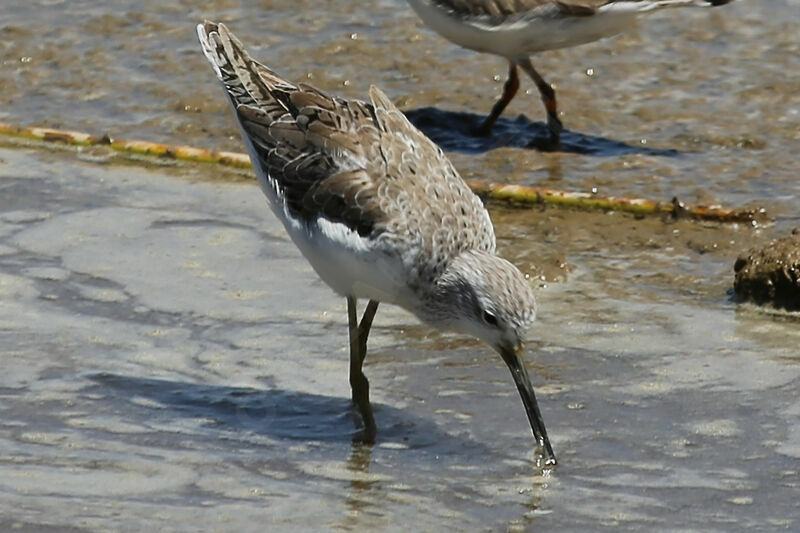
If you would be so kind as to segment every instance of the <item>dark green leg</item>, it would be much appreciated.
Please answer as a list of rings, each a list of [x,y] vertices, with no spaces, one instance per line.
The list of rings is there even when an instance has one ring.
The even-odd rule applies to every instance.
[[[347,297],[350,349],[350,369],[349,376],[352,393],[352,399],[358,408],[364,424],[364,429],[356,434],[353,440],[360,443],[371,444],[375,442],[376,432],[376,426],[371,406],[369,400],[369,383],[361,368],[366,356],[368,336],[379,302],[370,299],[359,325],[357,314],[356,299],[351,297]]]

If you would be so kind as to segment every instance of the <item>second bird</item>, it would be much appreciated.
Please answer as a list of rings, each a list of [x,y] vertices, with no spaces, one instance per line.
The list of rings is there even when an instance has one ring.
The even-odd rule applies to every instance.
[[[560,149],[562,125],[558,115],[555,91],[534,68],[529,57],[535,53],[580,45],[614,35],[632,27],[640,15],[671,7],[711,7],[727,4],[733,0],[414,0],[407,1],[426,24],[447,39],[463,47],[504,57],[509,61],[509,74],[501,97],[475,132],[480,135],[488,135],[500,115],[513,98],[519,87],[518,67],[531,77],[539,91],[546,110],[549,138],[545,148]]]

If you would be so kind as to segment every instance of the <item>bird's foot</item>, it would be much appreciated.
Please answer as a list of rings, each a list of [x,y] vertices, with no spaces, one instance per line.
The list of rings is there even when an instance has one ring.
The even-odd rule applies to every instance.
[[[563,125],[555,110],[548,113],[547,121],[547,125],[549,133],[548,137],[536,137],[528,143],[528,147],[537,149],[541,151],[549,152],[562,151],[561,134],[563,130]]]
[[[354,421],[357,426],[363,423],[363,427],[354,433],[352,439],[353,444],[366,445],[370,445],[374,444],[376,439],[377,429],[372,411],[371,405],[366,401],[364,406],[360,406],[354,397],[353,404],[353,413]]]
[[[549,135],[545,137],[539,136],[533,138],[526,146],[528,148],[532,148],[544,152],[555,152],[563,150],[560,136]]]
[[[470,129],[469,133],[475,137],[490,137],[494,122],[488,124],[488,121],[484,121],[479,125]]]
[[[376,438],[376,427],[366,427],[361,430],[357,431],[352,438],[352,443],[355,445],[365,445],[370,446],[375,444]]]

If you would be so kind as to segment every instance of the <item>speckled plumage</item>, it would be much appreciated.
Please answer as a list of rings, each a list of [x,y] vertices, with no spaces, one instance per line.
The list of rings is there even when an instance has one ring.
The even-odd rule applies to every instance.
[[[495,237],[488,213],[480,200],[466,185],[440,148],[416,129],[378,88],[370,87],[371,103],[331,97],[308,85],[290,83],[251,58],[240,43],[222,24],[209,30],[207,53],[211,53],[251,149],[256,169],[279,217],[293,219],[311,227],[319,217],[354,230],[371,249],[403,263],[407,284],[420,294],[440,276],[451,259],[468,250],[479,250],[493,255],[495,251]]]
[[[418,131],[378,88],[370,87],[371,104],[329,96],[308,85],[291,83],[249,57],[240,42],[221,24],[206,22],[197,30],[205,54],[225,88],[242,130],[259,182],[287,232],[321,278],[338,293],[347,298],[350,329],[350,383],[366,428],[359,440],[374,442],[375,425],[368,397],[368,383],[361,370],[366,353],[366,341],[379,301],[400,305],[433,326],[467,333],[482,339],[498,351],[511,369],[536,437],[551,464],[555,461],[520,352],[522,341],[537,312],[531,285],[515,266],[495,254],[495,236],[490,218],[480,199],[467,186],[439,147]],[[355,310],[359,297],[371,300],[359,323]]]

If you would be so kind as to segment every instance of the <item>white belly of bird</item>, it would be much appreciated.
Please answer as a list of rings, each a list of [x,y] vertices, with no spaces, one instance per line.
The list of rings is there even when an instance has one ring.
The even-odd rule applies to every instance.
[[[410,5],[427,25],[449,40],[463,47],[504,57],[512,61],[538,52],[580,45],[617,34],[634,26],[641,9],[633,4],[602,8],[596,15],[560,18],[550,17],[535,18],[531,17],[493,25],[487,19],[484,23],[478,19],[460,19],[455,15],[431,4],[430,0],[408,0]]]
[[[319,217],[313,222],[307,223],[294,218],[288,211],[274,181],[264,171],[259,164],[254,164],[254,170],[262,190],[266,195],[273,212],[281,221],[292,240],[322,280],[339,295],[370,299],[397,305],[413,312],[418,303],[418,296],[408,288],[406,264],[413,261],[414,250],[404,250],[403,258],[381,252],[378,246],[345,225]],[[249,137],[246,133],[243,137],[252,161],[258,161],[258,156]]]
[[[418,297],[407,286],[405,268],[398,256],[385,254],[366,238],[341,223],[330,221],[324,218],[319,218],[308,225],[293,223],[286,225],[291,238],[322,280],[339,295],[370,299],[401,306],[411,311]]]

